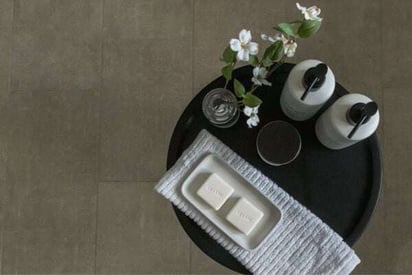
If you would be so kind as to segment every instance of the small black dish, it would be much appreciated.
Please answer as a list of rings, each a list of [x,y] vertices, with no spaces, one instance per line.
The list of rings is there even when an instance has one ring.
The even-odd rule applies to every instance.
[[[301,148],[301,136],[294,126],[287,122],[278,120],[280,121],[273,121],[267,124],[259,131],[256,142],[257,150],[260,157],[268,164],[274,166],[279,166],[287,164],[293,161],[299,155]]]

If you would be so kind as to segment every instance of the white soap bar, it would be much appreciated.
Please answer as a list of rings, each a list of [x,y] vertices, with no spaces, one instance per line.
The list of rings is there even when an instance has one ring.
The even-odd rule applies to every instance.
[[[215,210],[219,210],[220,208],[230,196],[234,192],[233,188],[222,180],[219,176],[215,174],[211,174],[206,180],[200,188],[198,189],[197,194]]]
[[[256,226],[263,216],[262,211],[257,208],[247,200],[241,197],[237,202],[233,208],[230,211],[226,217],[227,220],[238,229],[246,235],[253,231]]]

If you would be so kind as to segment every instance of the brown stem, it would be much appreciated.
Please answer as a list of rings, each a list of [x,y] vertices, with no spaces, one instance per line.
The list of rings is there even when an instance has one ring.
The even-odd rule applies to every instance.
[[[273,72],[279,68],[284,62],[287,56],[285,55],[282,56],[282,57],[276,65],[271,68],[266,77],[267,78],[269,78]]]
[[[258,87],[254,84],[253,84],[250,91],[249,92],[253,94],[253,93],[257,88]]]
[[[252,89],[250,89],[249,93],[253,94],[254,90],[255,92],[256,90],[258,86],[257,86],[253,84]]]

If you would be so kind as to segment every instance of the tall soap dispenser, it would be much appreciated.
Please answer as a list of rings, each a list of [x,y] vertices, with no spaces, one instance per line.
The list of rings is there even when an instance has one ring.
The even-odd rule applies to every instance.
[[[335,87],[335,78],[333,73],[327,65],[318,60],[309,59],[297,64],[291,71],[285,84],[281,95],[280,102],[281,107],[286,116],[294,120],[299,121],[307,120],[317,113],[319,110],[333,94]]]
[[[361,94],[348,94],[340,98],[331,105],[318,119],[315,127],[318,140],[326,147],[337,150],[345,148],[369,137],[376,131],[379,123],[379,113],[377,104],[367,97]]]

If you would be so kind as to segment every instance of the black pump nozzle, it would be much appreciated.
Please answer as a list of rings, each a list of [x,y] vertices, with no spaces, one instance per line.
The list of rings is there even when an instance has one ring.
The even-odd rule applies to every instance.
[[[309,92],[315,91],[311,89],[316,89],[322,86],[325,80],[325,79],[328,69],[327,65],[323,63],[318,64],[318,65],[307,70],[304,75],[303,83],[306,88],[301,98],[302,102],[305,99]]]
[[[366,103],[357,103],[352,106],[349,110],[347,114],[347,118],[349,122],[355,123],[355,125],[351,132],[349,133],[348,138],[352,138],[361,125],[366,123],[373,115],[375,115],[378,109],[378,105],[376,104],[377,103],[372,101],[365,104]]]

